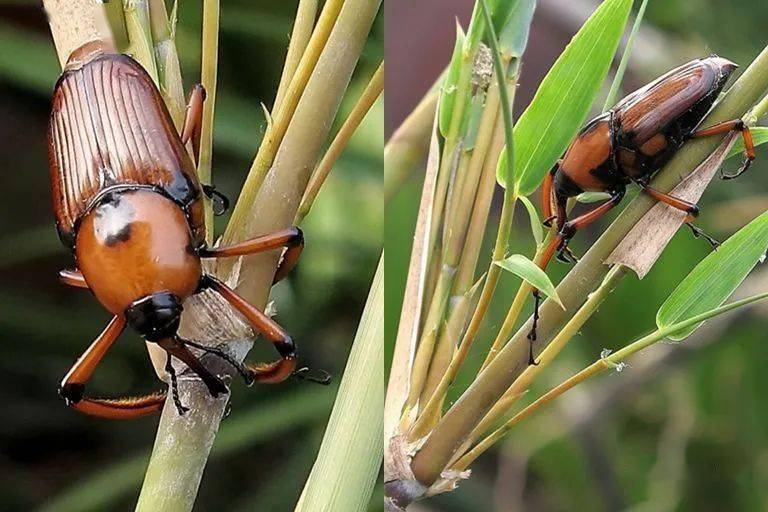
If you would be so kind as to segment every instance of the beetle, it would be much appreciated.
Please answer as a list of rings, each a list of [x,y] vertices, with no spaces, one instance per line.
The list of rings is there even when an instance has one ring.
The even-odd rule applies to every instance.
[[[239,256],[286,248],[274,281],[282,279],[296,263],[304,244],[301,230],[292,227],[229,246],[208,248],[205,242],[203,195],[207,192],[197,178],[195,165],[185,146],[199,131],[205,92],[199,84],[192,90],[182,133],[177,132],[160,93],[148,73],[129,56],[108,51],[95,42],[74,50],[54,88],[48,131],[48,148],[53,204],[59,238],[74,254],[76,269],[60,271],[60,280],[69,285],[88,289],[114,317],[64,377],[58,392],[69,406],[88,415],[117,419],[135,418],[161,409],[166,392],[133,398],[110,399],[85,397],[85,386],[103,357],[128,325],[144,338],[165,350],[173,397],[180,415],[186,411],[179,399],[172,357],[182,361],[201,378],[213,396],[229,392],[223,381],[207,369],[189,347],[212,353],[232,363],[248,382],[278,383],[294,374],[306,376],[307,368],[298,369],[295,343],[282,327],[218,279],[202,272],[201,259]],[[177,332],[185,298],[206,289],[217,291],[259,333],[273,343],[281,358],[268,364],[252,365],[239,364],[224,351],[181,338]]]
[[[568,243],[578,230],[596,221],[619,203],[624,197],[627,185],[634,183],[653,198],[688,214],[685,221],[696,237],[703,236],[716,248],[718,242],[690,222],[699,215],[699,206],[649,187],[649,183],[654,174],[665,165],[688,139],[740,131],[744,141],[745,158],[741,167],[733,174],[721,174],[722,179],[733,179],[745,172],[755,158],[753,141],[748,127],[739,118],[701,129],[699,125],[718,97],[737,65],[727,59],[712,55],[706,58],[693,60],[674,69],[619,101],[613,108],[589,121],[570,144],[562,157],[545,177],[541,190],[543,215],[548,228],[554,220],[558,231],[540,259],[539,266],[544,270],[555,253],[560,261],[573,263],[576,259],[568,248]],[[587,213],[569,220],[566,211],[567,200],[587,191],[609,193],[610,199]],[[536,364],[533,353],[540,300],[539,290],[533,290],[535,306],[532,328],[528,336],[530,343],[529,364]]]

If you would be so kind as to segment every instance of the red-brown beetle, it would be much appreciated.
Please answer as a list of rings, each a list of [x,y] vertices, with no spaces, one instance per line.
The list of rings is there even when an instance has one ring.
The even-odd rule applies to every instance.
[[[561,261],[572,262],[576,260],[568,248],[568,242],[578,230],[597,220],[622,200],[627,185],[634,182],[652,197],[688,214],[686,222],[696,236],[703,236],[715,246],[717,242],[690,223],[699,213],[699,206],[651,188],[648,184],[651,178],[680,148],[687,139],[740,131],[743,136],[746,156],[742,167],[733,175],[722,174],[722,179],[732,179],[746,171],[755,157],[753,142],[749,129],[739,118],[702,129],[697,128],[719,95],[737,65],[726,59],[713,55],[707,58],[694,60],[671,71],[621,100],[614,108],[590,121],[579,133],[547,176],[542,186],[542,206],[547,225],[556,220],[557,233],[543,255],[539,264],[544,270],[555,252]],[[607,192],[611,198],[591,211],[571,220],[566,217],[566,201],[586,191]],[[533,326],[528,338],[531,342],[530,364],[535,364],[532,345],[536,338],[536,326],[540,294],[534,290],[535,306]]]
[[[94,416],[123,419],[138,417],[161,409],[165,392],[138,398],[100,399],[84,397],[84,387],[103,357],[127,325],[167,352],[167,367],[178,411],[186,410],[179,402],[171,356],[179,359],[200,376],[213,396],[229,392],[225,384],[203,366],[188,346],[211,352],[231,362],[249,382],[280,382],[296,371],[296,350],[293,342],[278,324],[217,279],[202,272],[200,259],[236,256],[287,248],[274,280],[282,279],[296,262],[304,243],[300,229],[290,228],[226,247],[206,248],[202,196],[204,189],[199,182],[193,162],[185,146],[199,126],[205,93],[200,85],[193,90],[182,135],[177,133],[159,91],[146,71],[129,56],[104,51],[99,45],[89,44],[73,52],[54,90],[48,136],[52,193],[57,229],[62,242],[73,251],[78,269],[60,272],[63,283],[89,289],[114,318],[70,370],[61,384],[60,395],[75,409]],[[274,344],[282,359],[263,365],[240,365],[223,351],[180,338],[177,333],[184,299],[208,287],[226,299],[255,329]]]

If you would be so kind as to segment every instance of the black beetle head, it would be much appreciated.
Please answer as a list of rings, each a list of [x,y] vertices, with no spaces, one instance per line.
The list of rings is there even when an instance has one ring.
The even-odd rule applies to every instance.
[[[174,336],[178,330],[181,314],[183,308],[179,297],[169,292],[159,292],[136,301],[125,311],[126,321],[137,331],[149,341],[156,341],[163,338]]]

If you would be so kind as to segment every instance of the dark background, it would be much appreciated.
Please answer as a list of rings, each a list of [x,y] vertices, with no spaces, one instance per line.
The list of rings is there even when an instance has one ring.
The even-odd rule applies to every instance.
[[[50,94],[59,69],[40,1],[4,0],[0,2],[0,184],[0,377],[0,510],[27,511],[46,506],[48,511],[133,510],[157,423],[157,416],[129,422],[111,422],[87,417],[66,408],[55,392],[68,368],[110,319],[88,293],[59,285],[55,273],[73,262],[56,238],[50,204],[45,136]],[[349,146],[303,225],[308,246],[295,273],[274,291],[279,320],[299,343],[304,360],[340,378],[379,255],[382,229],[381,192],[383,106],[378,102]],[[224,421],[201,487],[196,510],[292,510],[317,452],[336,390],[292,381],[279,386],[246,388],[234,383],[231,415]],[[221,9],[219,100],[216,109],[214,175],[218,188],[235,200],[265,127],[260,102],[271,105],[278,82],[297,2],[225,0]],[[94,395],[117,396],[151,391],[160,387],[140,339],[127,331],[99,368],[89,388]],[[201,0],[179,2],[178,42],[185,81],[189,87],[199,76],[199,44]],[[383,23],[379,18],[358,68],[340,116],[349,110],[383,56]],[[218,219],[219,234],[227,219]]]
[[[473,465],[472,477],[455,492],[413,506],[418,512],[619,510],[650,511],[766,510],[768,504],[768,403],[766,399],[766,308],[756,307],[743,313],[722,318],[679,345],[659,345],[634,358],[628,371],[603,376],[576,389],[519,427],[504,442]],[[625,94],[681,63],[715,52],[745,66],[768,44],[765,28],[768,17],[768,3],[748,0],[651,0],[624,85]],[[532,392],[533,398],[597,358],[604,347],[620,347],[653,328],[656,310],[680,280],[707,254],[707,246],[681,230],[644,281],[628,276],[546,373]],[[389,135],[445,68],[452,51],[457,17],[466,29],[474,2],[470,0],[387,1],[387,85],[386,128]],[[599,2],[591,0],[539,0],[525,57],[514,111],[519,115],[556,57]],[[768,208],[767,153],[761,147],[755,167],[739,181],[713,183],[702,200],[701,225],[722,240]],[[421,182],[416,176],[386,208],[385,242],[387,250],[386,295],[388,358],[394,341]],[[503,277],[484,328],[473,348],[454,392],[464,389],[479,366],[520,283],[508,274]],[[528,219],[522,209],[516,214],[511,252],[531,253]],[[615,214],[574,238],[573,249],[582,255]],[[768,289],[767,273],[759,268],[745,284],[752,293]],[[489,256],[497,225],[490,223],[484,255]],[[560,263],[549,266],[556,283],[568,268]],[[727,170],[738,167],[736,159],[726,162]]]

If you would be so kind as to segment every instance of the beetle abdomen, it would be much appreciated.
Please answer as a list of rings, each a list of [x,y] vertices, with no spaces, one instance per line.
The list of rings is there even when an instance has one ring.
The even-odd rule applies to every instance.
[[[125,55],[98,53],[84,63],[71,61],[56,85],[49,127],[49,154],[54,208],[59,234],[65,244],[73,247],[78,220],[88,211],[99,192],[113,185],[149,185],[161,189],[188,212],[199,211],[192,204],[200,199],[200,189],[193,164],[176,131],[160,94],[149,76],[135,61]],[[187,214],[196,240],[203,239],[203,222],[200,215]]]

